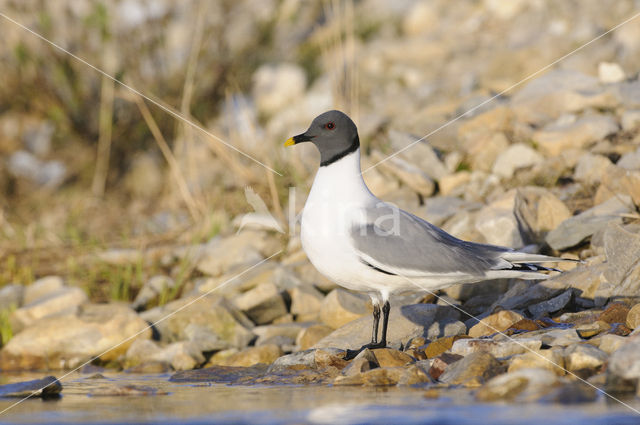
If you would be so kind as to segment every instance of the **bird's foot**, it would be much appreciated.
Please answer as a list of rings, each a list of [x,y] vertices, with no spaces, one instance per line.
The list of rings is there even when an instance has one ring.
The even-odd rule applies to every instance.
[[[363,346],[356,350],[347,349],[344,358],[346,360],[351,360],[355,358],[359,353],[366,349],[371,349],[386,348],[386,342],[379,342],[377,343],[370,343],[363,345]]]

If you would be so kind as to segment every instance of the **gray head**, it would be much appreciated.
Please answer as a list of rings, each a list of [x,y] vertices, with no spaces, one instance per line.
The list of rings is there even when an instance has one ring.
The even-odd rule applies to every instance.
[[[318,149],[321,155],[321,166],[326,166],[357,150],[359,146],[359,139],[356,126],[350,118],[341,111],[331,110],[320,115],[315,118],[306,132],[286,140],[285,147],[304,142],[312,142]]]

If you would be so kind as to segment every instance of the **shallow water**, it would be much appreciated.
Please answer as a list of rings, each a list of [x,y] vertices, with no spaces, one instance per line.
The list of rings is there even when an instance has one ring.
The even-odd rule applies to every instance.
[[[219,384],[185,383],[168,382],[169,375],[133,375],[104,373],[106,379],[91,379],[89,375],[71,375],[63,381],[64,389],[61,398],[54,400],[29,399],[11,408],[0,416],[0,423],[47,423],[127,423],[196,424],[205,423],[298,424],[303,423],[326,424],[384,424],[397,423],[420,424],[536,424],[599,425],[622,424],[640,424],[640,416],[624,406],[602,399],[593,403],[572,405],[475,403],[466,390],[450,390],[441,392],[438,399],[425,398],[425,389],[403,388],[387,388],[383,389],[351,387],[307,386],[231,386]],[[108,395],[128,384],[138,388],[138,395]],[[2,383],[38,378],[43,375],[2,376]],[[0,399],[0,411],[16,403],[20,399]],[[640,403],[631,399],[634,408],[640,409]],[[133,393],[137,390],[130,390],[120,392]]]

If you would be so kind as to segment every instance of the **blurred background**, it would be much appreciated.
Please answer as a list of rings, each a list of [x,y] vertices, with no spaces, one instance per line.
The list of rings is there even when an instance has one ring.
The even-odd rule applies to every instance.
[[[166,253],[177,246],[206,242],[218,234],[233,232],[233,218],[253,210],[244,195],[249,186],[279,221],[286,222],[291,185],[299,189],[291,211],[300,211],[319,158],[311,146],[284,150],[283,140],[304,130],[314,116],[333,107],[349,113],[359,127],[365,168],[427,134],[632,16],[640,2],[631,0],[543,0],[321,1],[271,0],[250,1],[80,0],[0,0],[0,35],[0,284],[29,282],[54,273],[88,290],[91,300],[132,299],[141,285],[154,273],[188,276],[194,269],[166,259]],[[364,175],[375,193],[419,213],[426,197],[452,187],[437,180],[447,174],[490,170],[497,154],[482,157],[462,131],[463,119],[439,130],[404,155],[417,161],[413,168],[377,167]],[[640,62],[640,22],[631,22],[552,67],[578,88],[588,90],[593,79],[598,85],[636,80]],[[535,109],[550,116],[519,121],[502,135],[496,146],[524,143],[537,148],[530,135],[559,115],[541,104]],[[136,93],[6,19],[13,19],[134,89]],[[521,177],[551,187],[562,181],[564,169]],[[420,156],[420,147],[429,144],[446,170],[435,172]],[[582,193],[563,199],[573,214],[584,207],[592,193]],[[508,101],[512,91],[468,113],[465,120]],[[615,114],[616,105],[602,99],[589,107]],[[491,189],[462,194],[466,201],[482,201]],[[523,183],[511,175],[493,185],[508,186]],[[264,166],[231,148],[226,143],[262,162]],[[439,184],[424,190],[427,179]]]

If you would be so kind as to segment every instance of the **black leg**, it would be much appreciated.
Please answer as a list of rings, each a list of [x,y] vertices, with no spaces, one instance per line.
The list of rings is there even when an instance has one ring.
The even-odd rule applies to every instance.
[[[373,307],[373,326],[371,344],[376,344],[378,340],[378,330],[380,318],[380,307],[377,303]]]
[[[390,309],[390,305],[388,301],[386,301],[382,308],[383,316],[383,320],[382,333],[380,341],[380,345],[382,345],[382,347],[386,347],[387,335],[387,331]]]
[[[383,319],[382,336],[379,343],[377,337],[381,310],[379,305],[374,305],[373,316],[373,327],[372,340],[369,344],[363,345],[360,349],[354,350],[347,349],[344,359],[346,360],[350,360],[354,358],[362,351],[367,348],[371,349],[384,348],[386,347],[386,335],[390,309],[390,305],[387,300],[382,307]]]

